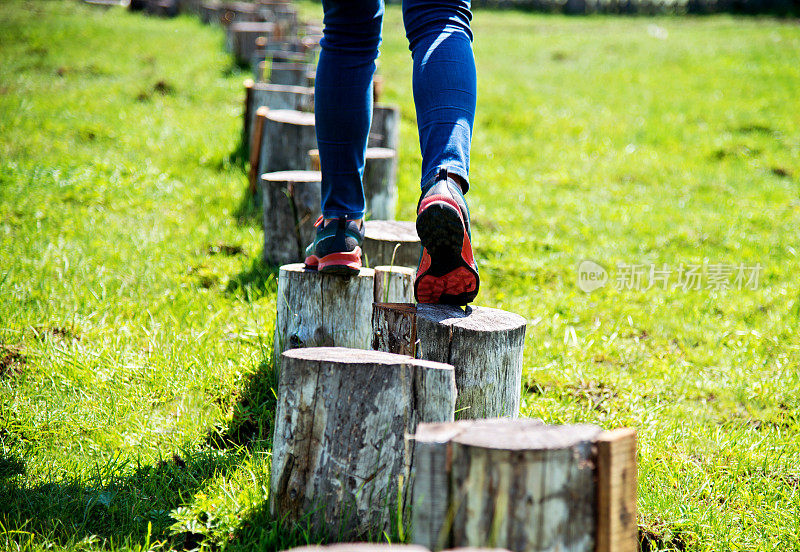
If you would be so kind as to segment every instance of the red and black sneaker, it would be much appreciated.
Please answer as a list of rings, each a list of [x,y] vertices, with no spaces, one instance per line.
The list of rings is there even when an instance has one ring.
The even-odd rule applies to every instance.
[[[448,174],[446,169],[441,169],[437,175],[434,182],[422,195],[418,204],[416,226],[422,247],[422,251],[415,282],[415,296],[418,303],[439,303],[457,305],[465,305],[474,300],[479,288],[479,276],[471,245],[470,215],[461,187],[454,177]]]
[[[361,244],[364,238],[364,228],[356,221],[342,218],[333,220],[324,225],[323,217],[319,217],[315,224],[317,230],[314,242],[306,248],[305,266],[310,269],[314,269],[326,273],[338,274],[348,276],[358,274],[361,267]]]

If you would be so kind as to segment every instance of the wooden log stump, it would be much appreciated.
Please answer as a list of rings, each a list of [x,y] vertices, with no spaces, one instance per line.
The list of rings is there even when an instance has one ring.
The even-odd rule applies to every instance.
[[[409,303],[387,303],[376,301],[373,304],[372,324],[373,328],[373,334],[372,349],[410,356],[416,359],[416,305]]]
[[[212,0],[201,3],[199,13],[201,21],[206,24],[219,24],[224,11],[222,3],[214,0]]]
[[[268,264],[279,265],[303,261],[306,246],[313,241],[315,234],[314,224],[320,213],[321,191],[321,174],[316,171],[281,171],[263,174],[261,180],[262,191],[264,240],[263,259]]]
[[[496,417],[517,417],[519,412],[523,348],[526,323],[524,317],[497,309],[475,306],[467,307],[464,311],[458,306],[419,304],[401,307],[403,313],[413,310],[414,335],[416,342],[415,354],[417,358],[438,361],[446,361],[455,367],[458,393],[456,419],[474,419]],[[408,332],[404,325],[395,330],[390,324],[403,317],[383,316],[372,320],[377,324],[372,330],[386,336],[398,332],[398,337],[386,337],[377,345],[387,343],[403,343]]]
[[[227,31],[227,39],[226,44],[228,49],[234,56],[236,62],[242,65],[249,65],[256,50],[256,39],[262,36],[271,36],[274,31],[274,26],[272,23],[258,22],[248,22],[234,22],[229,25]]]
[[[375,284],[374,301],[377,303],[411,303],[414,299],[414,287],[413,287],[416,271],[412,268],[397,266],[374,266],[375,274]]]
[[[259,176],[258,172],[259,154],[261,148],[263,137],[263,130],[265,122],[269,109],[262,106],[257,109],[255,115],[255,121],[253,124],[253,134],[248,152],[249,158],[249,171],[248,175],[249,189],[249,193],[254,197],[258,195],[259,187]]]
[[[310,522],[313,531],[323,532],[331,541],[356,537],[380,537],[403,510],[411,461],[410,443],[403,438],[423,420],[452,420],[455,390],[452,366],[388,353],[332,347],[319,347],[286,351],[283,355],[280,372],[272,456],[270,510],[272,514],[290,522]]]
[[[635,552],[639,551],[637,516],[637,473],[636,432],[628,427],[604,432],[596,439],[597,495],[597,523],[596,552]]]
[[[372,124],[370,129],[368,143],[369,147],[376,147],[398,150],[399,136],[400,111],[398,106],[391,105],[375,104],[373,108],[373,113]]]
[[[289,110],[275,110],[271,109],[265,119],[259,162],[259,173],[293,170],[307,170],[310,165],[307,151],[316,148],[316,137],[314,123],[314,114]]]
[[[245,83],[246,97],[245,118],[244,143],[252,147],[253,126],[255,122],[255,114],[259,107],[265,107],[275,110],[290,110],[308,112],[314,112],[314,90],[310,88],[280,85],[265,83],[253,83],[249,78]],[[252,83],[248,89],[248,81]]]
[[[367,148],[363,180],[363,186],[366,202],[368,218],[385,221],[394,219],[397,199],[397,189],[396,185],[397,173],[397,155],[395,150],[381,147]]]
[[[365,237],[362,248],[364,261],[370,266],[386,265],[395,266],[402,266],[416,268],[419,262],[420,248],[420,242],[414,222],[406,221],[380,220],[367,220],[365,224]]]
[[[273,61],[265,62],[263,66],[263,81],[273,84],[279,84],[293,86],[309,87],[309,77],[314,71],[313,66],[307,63]]]
[[[280,360],[281,353],[290,349],[310,347],[332,346],[362,349],[370,349],[372,340],[371,313],[374,291],[374,270],[363,267],[357,275],[349,278],[306,269],[302,263],[283,265],[279,272],[277,300],[277,311],[274,346],[277,364]]]
[[[396,208],[397,196],[396,180],[397,176],[397,152],[388,148],[367,148],[365,156],[365,166],[362,180],[367,214],[367,218],[379,220],[393,220]],[[318,149],[309,150],[310,161],[312,170],[321,170]]]
[[[284,552],[430,552],[430,550],[424,547],[416,545],[389,544],[387,543],[340,543],[342,544],[322,545],[315,545],[293,548]],[[492,548],[493,549],[469,547],[465,548],[451,549],[444,552],[509,552],[508,550]]]
[[[595,466],[595,444],[601,434],[600,428],[592,425],[546,426],[535,420],[494,419],[434,424],[420,424],[415,436],[412,484],[412,542],[437,550],[450,546],[500,546],[516,552],[533,551],[553,551],[590,552],[594,550],[597,532]]]

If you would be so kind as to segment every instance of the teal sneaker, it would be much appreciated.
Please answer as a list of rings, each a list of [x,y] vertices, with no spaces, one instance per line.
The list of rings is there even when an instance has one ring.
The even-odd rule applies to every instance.
[[[358,221],[341,218],[334,219],[327,224],[323,223],[323,217],[320,217],[315,224],[317,230],[314,242],[306,248],[305,267],[325,273],[348,275],[357,275],[362,266],[361,259],[361,247],[364,237],[364,225],[359,226]]]

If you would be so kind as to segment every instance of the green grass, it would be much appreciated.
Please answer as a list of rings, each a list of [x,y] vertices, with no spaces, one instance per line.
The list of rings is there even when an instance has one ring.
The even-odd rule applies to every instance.
[[[518,312],[529,320],[525,360],[523,413],[553,423],[588,421],[605,427],[634,426],[639,432],[639,522],[649,550],[800,550],[800,374],[798,229],[800,225],[800,26],[761,18],[570,18],[478,10],[474,22],[480,93],[473,148],[471,205],[483,282],[479,303]],[[241,208],[247,178],[237,158],[244,76],[223,51],[223,32],[185,16],[168,22],[114,9],[99,12],[71,2],[24,2],[0,2],[0,550],[189,548],[274,549],[315,540],[303,527],[285,527],[267,515],[272,406],[271,343],[275,305],[275,269],[259,265],[261,231]],[[388,7],[381,66],[388,100],[402,106],[399,218],[412,217],[420,162],[410,87],[410,64],[398,9]],[[762,264],[757,290],[618,290],[613,284],[617,264]],[[613,281],[589,295],[577,289],[576,265],[587,257],[608,268]],[[304,11],[319,18],[317,5],[303,4]]]

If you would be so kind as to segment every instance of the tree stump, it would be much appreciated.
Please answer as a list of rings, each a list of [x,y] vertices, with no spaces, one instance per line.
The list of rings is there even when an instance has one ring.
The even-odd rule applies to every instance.
[[[373,334],[372,349],[409,356],[415,359],[417,342],[416,333],[416,305],[409,303],[384,303],[376,300],[373,304],[372,324],[373,328]]]
[[[310,164],[307,151],[316,148],[316,137],[314,123],[314,114],[289,110],[275,110],[271,109],[265,119],[259,163],[259,172],[263,173],[292,170],[307,170]]]
[[[363,258],[371,266],[385,265],[394,266],[402,266],[416,268],[419,262],[420,250],[420,242],[414,222],[406,221],[380,220],[368,220],[365,224],[365,238],[363,244]]]
[[[330,346],[370,349],[372,340],[371,313],[374,291],[374,269],[362,268],[356,276],[348,278],[307,269],[300,263],[283,265],[279,271],[274,352],[278,364],[281,353],[289,349]]]
[[[456,419],[473,419],[499,417],[517,417],[519,412],[523,350],[526,325],[524,317],[497,309],[476,306],[468,307],[464,310],[458,307],[446,305],[420,304],[385,308],[398,308],[405,317],[413,317],[416,357],[441,362],[446,361],[455,367],[457,392]],[[379,343],[403,343],[409,333],[406,329],[407,321],[397,329],[390,325],[403,316],[383,316],[373,319],[376,325],[372,332],[387,336],[398,333],[397,337],[386,337]]]
[[[394,220],[397,198],[397,189],[396,185],[397,173],[397,155],[395,150],[381,147],[367,148],[365,166],[363,178],[363,186],[366,202],[368,218],[379,220]]]
[[[282,171],[262,174],[262,191],[264,242],[263,259],[268,264],[279,265],[303,261],[306,246],[313,241],[315,234],[314,224],[320,213],[321,191],[321,174],[316,171]]]
[[[396,208],[397,194],[396,180],[397,176],[397,155],[395,151],[387,148],[366,148],[365,165],[362,183],[365,199],[365,204],[368,218],[379,220],[393,220]],[[318,149],[309,150],[310,164],[312,170],[321,170]]]
[[[452,420],[455,390],[452,366],[381,352],[331,347],[289,350],[282,355],[273,445],[270,502],[270,513],[290,522],[309,521],[314,531],[320,531],[333,540],[361,537],[379,537],[403,509],[411,461],[410,443],[403,438],[423,420]]]
[[[279,84],[291,86],[309,87],[309,76],[313,71],[313,66],[307,63],[286,62],[272,61],[264,64],[263,80],[272,84]]]
[[[248,153],[249,157],[249,171],[248,175],[249,189],[249,193],[253,196],[257,196],[259,183],[258,169],[259,155],[263,139],[263,130],[265,122],[269,109],[263,106],[256,109],[255,120],[253,124],[253,134]]]
[[[369,147],[376,147],[398,150],[400,115],[400,111],[398,106],[391,105],[375,104],[373,108],[373,117],[368,142]]]
[[[267,107],[274,110],[290,110],[314,113],[314,90],[309,88],[261,83],[253,83],[248,90],[247,85],[249,80],[245,83],[247,101],[248,103],[245,109],[245,120],[244,143],[251,146],[256,110],[261,107]]]
[[[220,24],[220,19],[223,13],[223,7],[221,3],[215,0],[211,0],[201,3],[199,13],[201,21],[206,24]]]
[[[415,545],[389,544],[387,543],[344,543],[340,544],[305,546],[291,549],[285,552],[431,552],[428,549],[421,546]],[[444,552],[509,552],[508,550],[479,548],[465,548],[451,549]]]
[[[374,266],[375,274],[375,284],[374,301],[377,303],[411,303],[414,299],[414,289],[413,285],[416,272],[415,270],[407,267],[393,266]]]
[[[237,62],[242,65],[249,65],[256,50],[256,41],[259,36],[271,36],[274,30],[274,25],[271,23],[257,22],[244,22],[234,22],[229,25],[227,31],[227,48],[234,56]]]
[[[415,436],[412,487],[413,542],[437,550],[450,546],[500,546],[516,552],[538,551],[593,552],[595,547],[596,524],[595,443],[601,433],[600,428],[592,425],[546,426],[535,420],[496,419],[419,425]]]

